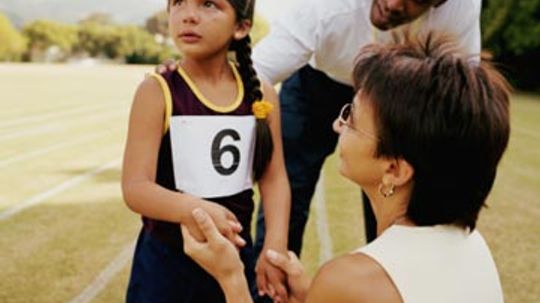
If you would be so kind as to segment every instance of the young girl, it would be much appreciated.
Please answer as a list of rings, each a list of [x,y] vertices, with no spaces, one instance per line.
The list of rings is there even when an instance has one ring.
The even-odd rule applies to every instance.
[[[201,208],[208,212],[221,233],[239,248],[245,274],[252,290],[258,289],[260,294],[269,294],[279,301],[287,298],[283,272],[261,257],[255,265],[250,234],[250,221],[254,207],[252,184],[257,179],[264,206],[268,229],[264,248],[286,252],[290,196],[283,158],[281,142],[279,108],[275,92],[270,85],[263,83],[262,87],[252,67],[249,31],[253,20],[255,0],[168,0],[170,34],[183,57],[177,70],[153,75],[144,80],[137,90],[132,107],[123,168],[122,186],[124,198],[128,207],[143,216],[143,225],[136,247],[126,302],[224,302],[223,293],[215,280],[183,253],[180,225],[186,226],[200,241],[204,239],[191,216],[192,209]],[[236,63],[228,61],[228,51],[235,51]]]

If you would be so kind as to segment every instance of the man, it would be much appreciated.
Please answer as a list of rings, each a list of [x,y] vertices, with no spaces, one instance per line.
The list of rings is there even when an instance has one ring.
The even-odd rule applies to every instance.
[[[440,31],[450,33],[457,37],[462,48],[473,56],[480,54],[480,27],[479,20],[482,0],[300,0],[273,25],[270,34],[255,47],[253,57],[256,69],[260,75],[274,84],[283,81],[280,94],[283,142],[286,165],[292,192],[292,205],[289,230],[289,249],[300,255],[304,230],[308,216],[310,203],[325,158],[334,151],[338,136],[332,131],[332,123],[343,105],[352,100],[351,75],[355,57],[360,47],[370,43],[392,41],[392,33],[407,30],[418,34],[430,31]],[[367,240],[372,241],[376,235],[376,223],[368,201],[364,198]],[[264,235],[264,225],[263,212],[259,209],[256,240],[256,251],[261,251]]]

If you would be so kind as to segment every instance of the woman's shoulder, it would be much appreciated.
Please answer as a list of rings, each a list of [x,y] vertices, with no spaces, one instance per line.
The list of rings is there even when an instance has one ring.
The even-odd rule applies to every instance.
[[[360,253],[354,253],[342,256],[332,260],[325,264],[318,272],[308,293],[307,302],[402,302],[399,294],[392,281],[381,266],[376,261],[364,254]]]

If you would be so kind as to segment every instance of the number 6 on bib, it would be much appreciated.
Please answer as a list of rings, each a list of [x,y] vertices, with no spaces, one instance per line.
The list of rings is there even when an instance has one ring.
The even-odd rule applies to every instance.
[[[255,120],[253,116],[172,116],[170,126],[170,133],[175,183],[178,190],[204,198],[212,198],[232,195],[253,187],[252,172],[253,155],[255,138]]]

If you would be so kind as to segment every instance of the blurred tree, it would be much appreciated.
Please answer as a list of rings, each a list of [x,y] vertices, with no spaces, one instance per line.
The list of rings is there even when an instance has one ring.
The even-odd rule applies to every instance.
[[[77,47],[77,51],[84,51],[94,57],[101,55],[105,55],[113,58],[112,52],[109,45],[114,43],[115,36],[114,38],[115,27],[111,25],[105,25],[97,23],[91,22],[85,22],[80,25],[78,33],[78,38],[80,42]]]
[[[23,31],[29,42],[29,51],[33,53],[36,52],[41,52],[45,51],[52,46],[58,47],[65,55],[69,55],[74,46],[78,43],[77,26],[63,24],[47,20],[37,20],[25,26]]]
[[[540,74],[537,72],[540,67],[540,0],[484,0],[483,5],[482,18],[483,46],[494,54],[496,61],[500,62],[508,71],[508,75],[512,81],[518,88],[527,89],[540,88]]]
[[[89,23],[103,25],[110,25],[114,24],[113,17],[109,14],[107,13],[97,12],[91,14],[84,18],[79,21],[79,24],[85,24]]]
[[[540,49],[540,0],[522,0],[518,1],[504,0],[484,0],[482,16],[483,39],[484,45],[493,51],[495,55],[520,55],[530,50],[536,49]]]
[[[165,9],[161,11],[157,12],[147,19],[145,27],[147,31],[153,34],[159,34],[163,36],[163,37],[167,37],[169,36],[168,31],[168,13]]]
[[[116,35],[116,41],[119,42],[115,45],[117,56],[124,57],[127,63],[152,63],[159,62],[160,58],[160,53],[162,50],[162,46],[156,42],[152,34],[142,28],[134,26],[125,26],[120,28]]]
[[[25,39],[22,34],[15,29],[10,21],[7,17],[0,13],[0,61],[16,61],[20,60],[22,56],[26,49],[26,43]]]
[[[166,47],[156,42],[153,35],[143,28],[135,26],[102,25],[94,23],[85,23],[80,25],[79,37],[80,43],[79,47],[94,57],[102,55],[114,59],[121,59],[128,63],[148,63],[155,64],[160,62],[166,58],[172,56]]]

